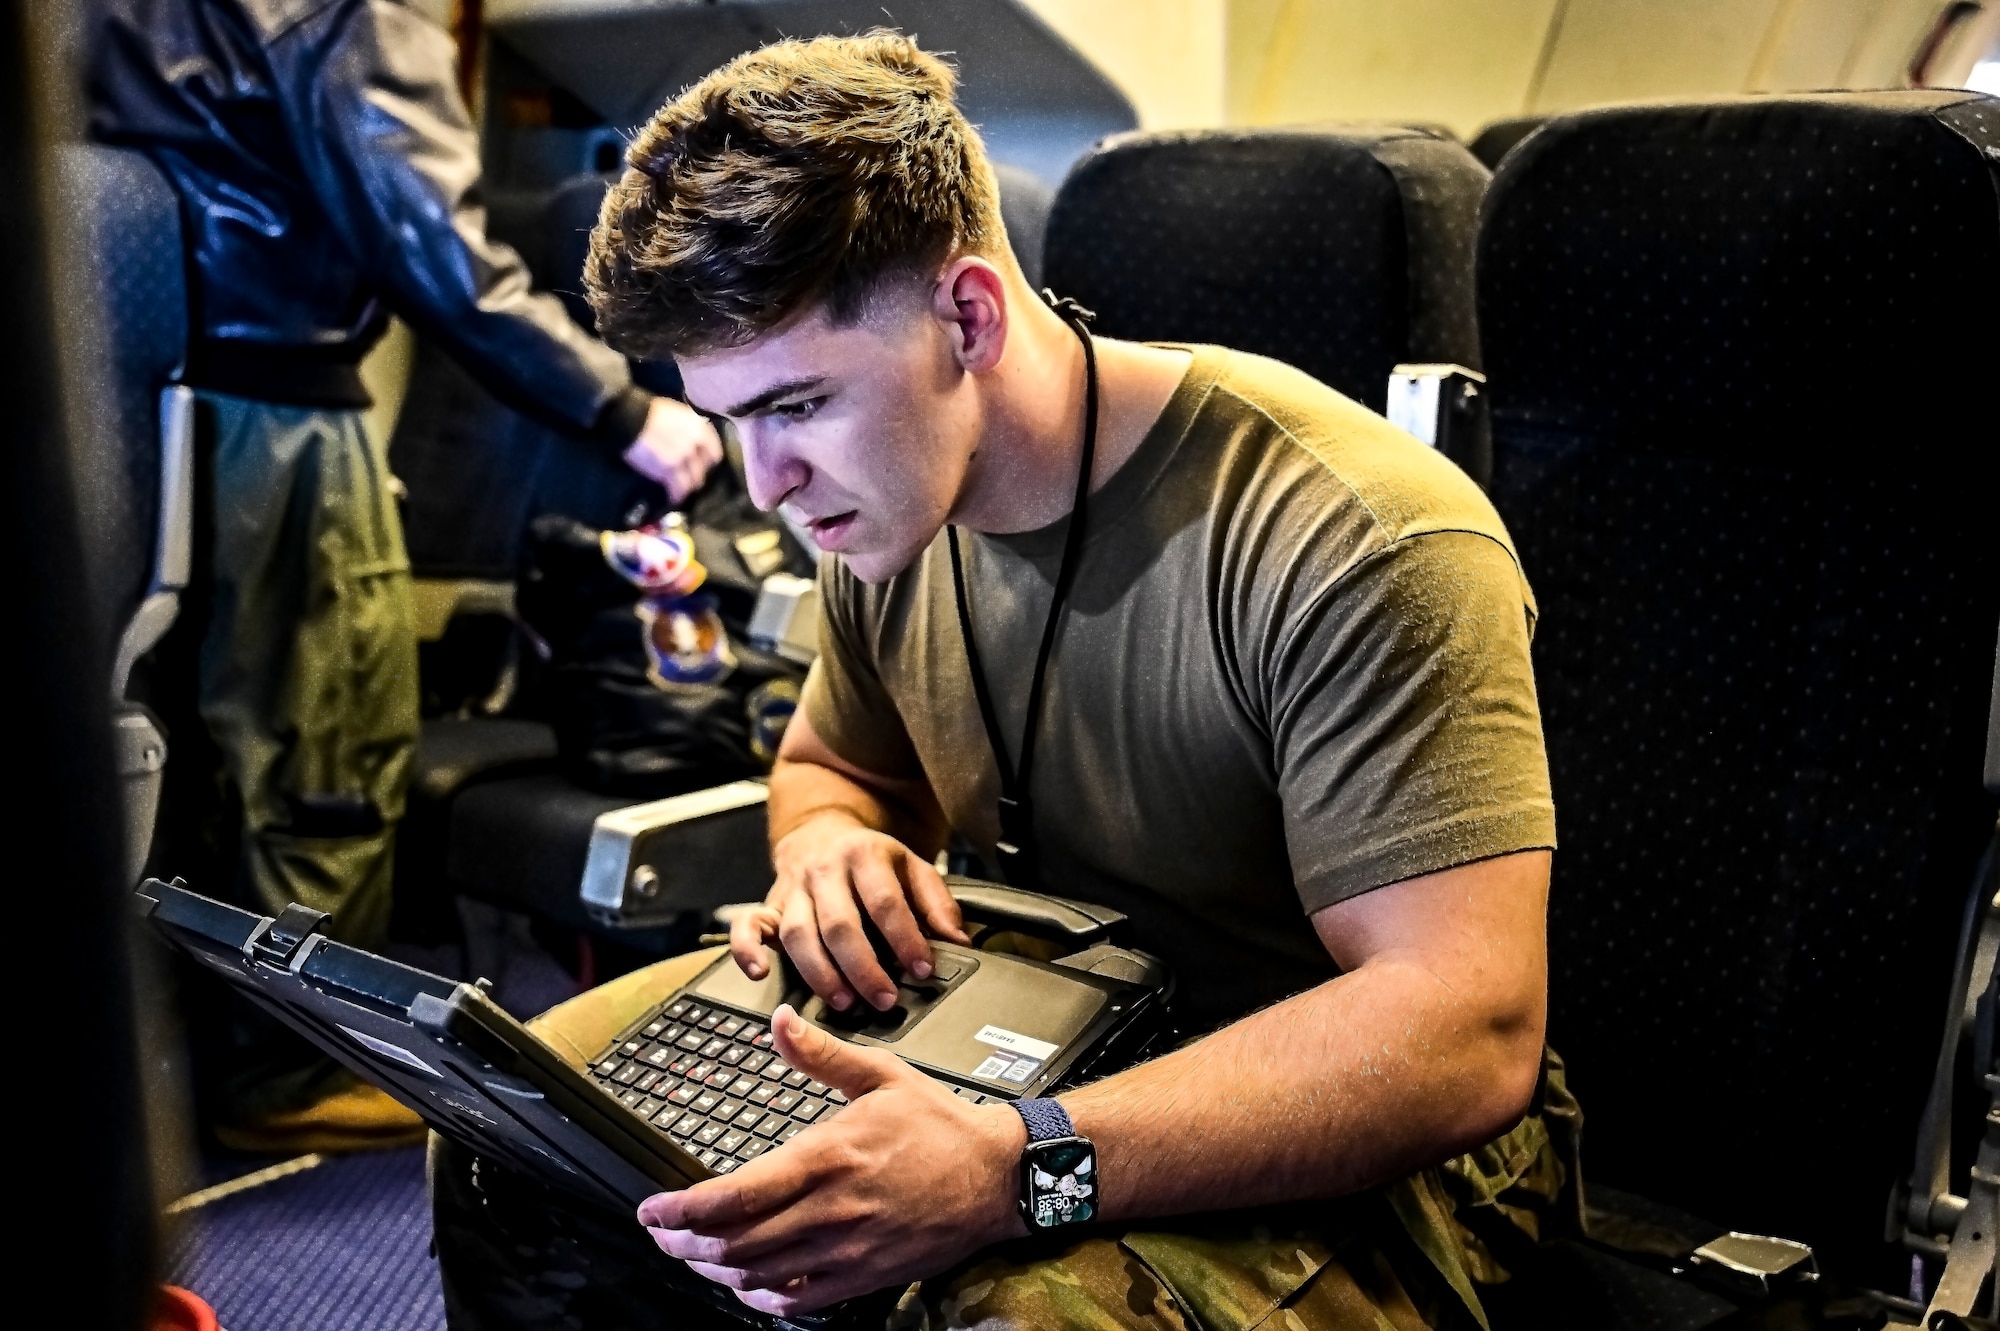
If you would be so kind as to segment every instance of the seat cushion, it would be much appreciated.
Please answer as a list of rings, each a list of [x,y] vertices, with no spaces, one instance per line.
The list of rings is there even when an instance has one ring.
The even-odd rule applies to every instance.
[[[438,718],[423,722],[411,790],[414,798],[439,803],[446,801],[471,782],[547,766],[553,763],[558,752],[553,729],[541,722],[504,718]]]

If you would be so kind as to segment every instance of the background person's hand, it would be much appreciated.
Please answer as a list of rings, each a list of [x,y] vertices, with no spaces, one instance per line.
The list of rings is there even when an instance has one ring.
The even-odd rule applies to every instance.
[[[1026,1232],[1016,1207],[1017,1165],[1027,1137],[1019,1115],[1004,1105],[975,1106],[889,1053],[838,1042],[784,1005],[771,1018],[777,1053],[793,1067],[847,1095],[851,1104],[839,1114],[723,1177],[646,1199],[637,1212],[662,1251],[685,1260],[696,1273],[737,1291],[744,1304],[782,1317],[941,1271],[980,1247]]]
[[[627,465],[665,488],[671,503],[679,504],[700,487],[710,471],[725,455],[714,425],[690,407],[672,398],[655,397],[651,403],[644,428],[622,456]]]
[[[897,987],[872,948],[863,923],[864,909],[902,965],[920,979],[930,976],[932,963],[925,932],[962,944],[969,943],[958,907],[935,867],[895,838],[868,827],[844,810],[827,809],[805,819],[772,848],[776,879],[764,904],[734,917],[729,940],[738,965],[753,979],[762,978],[766,964],[765,941],[775,935],[807,984],[838,1011],[850,1007],[856,993],[882,1011],[894,1005]]]

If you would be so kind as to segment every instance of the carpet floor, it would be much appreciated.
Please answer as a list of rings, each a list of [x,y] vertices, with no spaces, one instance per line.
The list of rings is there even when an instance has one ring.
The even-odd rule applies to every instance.
[[[436,1264],[429,1254],[431,1222],[421,1148],[335,1157],[315,1166],[181,1213],[168,1254],[168,1280],[196,1292],[214,1307],[223,1331],[441,1331],[445,1324]]]

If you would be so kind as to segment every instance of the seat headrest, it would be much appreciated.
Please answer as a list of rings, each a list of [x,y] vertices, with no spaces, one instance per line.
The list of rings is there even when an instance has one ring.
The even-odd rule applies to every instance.
[[[1388,373],[1399,361],[1453,361],[1476,368],[1481,364],[1471,296],[1470,263],[1478,203],[1488,175],[1462,146],[1438,131],[1406,126],[1332,125],[1286,129],[1128,134],[1111,138],[1077,163],[1059,190],[1049,222],[1044,271],[1048,285],[1099,313],[1098,331],[1117,337],[1214,343],[1283,360],[1378,410],[1384,406]]]
[[[1763,97],[1706,104],[1605,109],[1555,118],[1506,157],[1487,196],[1479,244],[1480,318],[1487,348],[1496,438],[1525,427],[1744,463],[1857,462],[1892,436],[1902,448],[1962,447],[1981,416],[1991,430],[1991,395],[1972,389],[1991,368],[1993,311],[2000,308],[2000,101],[1961,91]]]

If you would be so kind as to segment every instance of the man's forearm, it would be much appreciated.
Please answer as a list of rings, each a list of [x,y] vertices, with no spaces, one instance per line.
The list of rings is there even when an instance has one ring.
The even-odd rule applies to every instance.
[[[1233,1207],[1350,1193],[1410,1172],[1492,1138],[1518,1118],[1532,1093],[1540,1058],[1540,1029],[1501,1033],[1465,1016],[1451,991],[1421,967],[1369,966],[1244,1019],[1191,1047],[1062,1097],[1079,1131],[1097,1144],[1107,1220],[1210,1210],[1221,1196]]]
[[[893,794],[868,785],[820,763],[780,758],[772,770],[768,806],[769,838],[773,846],[804,822],[821,815],[836,814],[852,818],[857,824],[893,836],[928,856],[936,852],[939,835],[935,820]]]
[[[1235,1206],[1346,1194],[1422,1168],[1490,1139],[1519,1120],[1539,1079],[1546,1000],[1546,957],[1543,927],[1549,861],[1546,852],[1527,852],[1448,870],[1326,909],[1314,921],[1347,974],[1254,1015],[1154,1062],[1061,1097],[1080,1131],[1098,1146],[1106,1218],[1119,1219],[1211,1209],[1222,1196]]]

